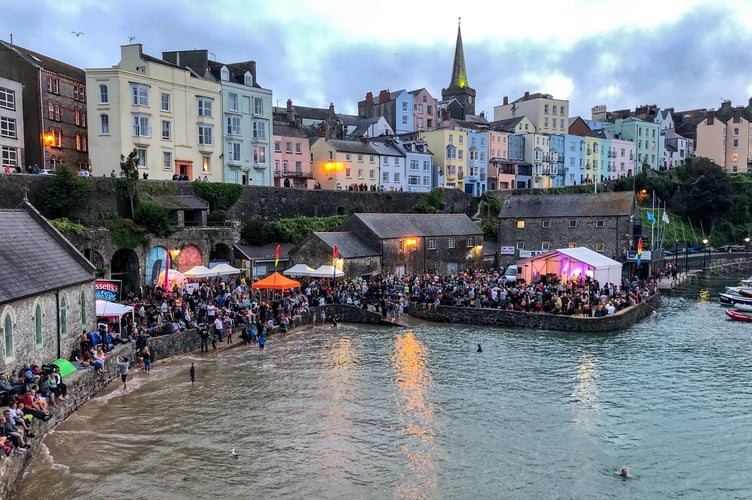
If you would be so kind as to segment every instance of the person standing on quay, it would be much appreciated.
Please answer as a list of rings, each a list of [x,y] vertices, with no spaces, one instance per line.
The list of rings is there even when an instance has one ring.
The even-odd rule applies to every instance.
[[[149,346],[145,347],[144,347],[141,353],[142,358],[144,363],[144,371],[148,374],[150,373],[152,360],[150,351],[148,347]]]
[[[123,389],[127,391],[127,379],[129,367],[129,361],[127,357],[117,356],[117,362],[123,384]]]
[[[192,385],[195,383],[195,372],[194,363],[192,363],[190,369],[189,368],[189,373]]]

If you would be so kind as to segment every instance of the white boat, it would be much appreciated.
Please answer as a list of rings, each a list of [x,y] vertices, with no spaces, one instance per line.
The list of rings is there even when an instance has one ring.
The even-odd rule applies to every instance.
[[[752,312],[752,304],[740,303],[738,302],[733,304],[733,308],[739,311],[746,312]]]

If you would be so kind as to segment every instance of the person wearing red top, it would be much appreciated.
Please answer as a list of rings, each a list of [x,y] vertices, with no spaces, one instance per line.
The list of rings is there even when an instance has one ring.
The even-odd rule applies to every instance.
[[[34,400],[34,397],[32,391],[26,391],[24,394],[18,397],[18,403],[23,403],[23,410],[24,414],[30,414],[39,419],[45,420],[49,420],[50,416],[39,408],[39,402]]]

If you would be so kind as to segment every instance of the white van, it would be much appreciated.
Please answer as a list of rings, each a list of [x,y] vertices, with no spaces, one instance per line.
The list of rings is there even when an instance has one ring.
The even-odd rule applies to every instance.
[[[504,274],[507,280],[508,281],[512,281],[516,282],[517,278],[517,266],[513,264],[507,267]]]

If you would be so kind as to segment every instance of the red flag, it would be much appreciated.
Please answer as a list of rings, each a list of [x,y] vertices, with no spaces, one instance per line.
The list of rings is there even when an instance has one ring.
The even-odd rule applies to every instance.
[[[333,248],[333,259],[336,259],[338,255],[338,248],[335,244]]]
[[[278,245],[276,249],[275,256],[275,268],[277,267],[281,251],[281,245]]]

